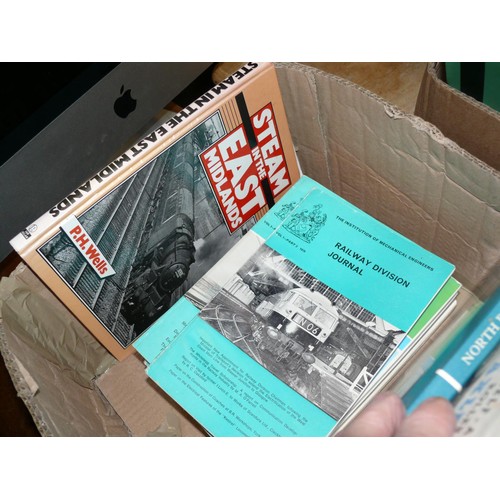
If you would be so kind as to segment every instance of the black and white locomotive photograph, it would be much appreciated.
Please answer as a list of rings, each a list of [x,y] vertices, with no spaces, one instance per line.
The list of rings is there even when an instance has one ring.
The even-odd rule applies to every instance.
[[[114,269],[115,275],[102,280],[92,269],[64,232],[60,232],[39,250],[41,254],[101,323],[123,347],[127,347],[160,316],[166,311],[256,222],[251,219],[229,237],[227,229],[198,156],[226,133],[221,117],[217,112],[180,139],[80,216],[78,220]]]
[[[201,309],[200,316],[221,334],[290,387],[334,418],[339,419],[353,402],[398,344],[403,332],[318,280],[263,243],[258,250],[244,258],[244,264],[230,277],[218,282],[216,277],[205,276],[187,294]]]

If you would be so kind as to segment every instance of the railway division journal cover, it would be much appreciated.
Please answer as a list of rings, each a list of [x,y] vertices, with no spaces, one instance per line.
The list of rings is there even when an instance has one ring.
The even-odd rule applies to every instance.
[[[148,365],[147,374],[214,436],[327,436],[362,393],[451,277],[454,266],[394,231],[304,175],[287,193],[237,244],[134,344]]]
[[[132,344],[237,242],[291,186],[300,176],[274,66],[270,63],[248,63],[157,127],[114,161],[100,170],[12,240],[11,244],[31,268],[100,342],[120,361],[134,351]]]

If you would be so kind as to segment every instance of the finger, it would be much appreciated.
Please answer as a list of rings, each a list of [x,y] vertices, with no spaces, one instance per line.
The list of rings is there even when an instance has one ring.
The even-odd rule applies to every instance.
[[[401,400],[396,394],[389,392],[378,394],[367,407],[342,431],[337,435],[340,437],[392,437],[401,424],[405,415],[404,405]]]
[[[431,398],[425,401],[410,414],[403,422],[397,432],[397,436],[404,437],[445,437],[452,436],[455,430],[456,420],[453,408],[450,402],[442,398]]]

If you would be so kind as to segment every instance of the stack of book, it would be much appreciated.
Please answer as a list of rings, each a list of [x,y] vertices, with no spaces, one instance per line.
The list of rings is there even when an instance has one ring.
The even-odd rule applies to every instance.
[[[454,267],[376,220],[304,175],[263,218],[165,314],[134,345],[148,363],[148,375],[202,425],[211,436],[324,436],[332,434],[374,395],[394,373],[394,369],[407,364],[413,350],[451,310],[460,286],[452,276]]]

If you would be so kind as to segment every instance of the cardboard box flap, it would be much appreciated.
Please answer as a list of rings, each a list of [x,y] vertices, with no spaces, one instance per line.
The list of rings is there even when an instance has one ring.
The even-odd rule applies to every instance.
[[[24,264],[20,264],[10,276],[2,278],[0,282],[0,318],[18,338],[49,361],[56,365],[77,383],[91,389],[93,379],[103,373],[116,361],[73,316],[37,277]]]
[[[415,114],[434,124],[448,137],[455,141],[472,154],[494,168],[500,171],[500,149],[499,145],[500,129],[500,113],[447,84],[445,80],[445,65],[441,63],[428,63],[419,92],[415,109]]]
[[[4,323],[0,322],[0,350],[6,366],[18,394],[30,412],[41,436],[58,436],[62,437],[81,436],[91,437],[104,436],[129,436],[128,431],[123,422],[109,405],[105,405],[99,395],[93,390],[81,385],[68,376],[67,371],[50,361],[26,344]],[[24,370],[20,368],[19,360],[24,360]]]
[[[436,127],[418,117],[400,111],[381,98],[342,78],[299,64],[279,64],[278,73],[293,138],[303,171],[376,218],[457,266],[456,278],[473,291],[496,270],[499,260],[500,236],[500,173],[474,157],[441,133]]]
[[[102,395],[121,417],[133,436],[148,436],[197,437],[206,435],[198,425],[167,395],[147,376],[143,359],[135,353],[113,366],[96,381],[96,386]]]

